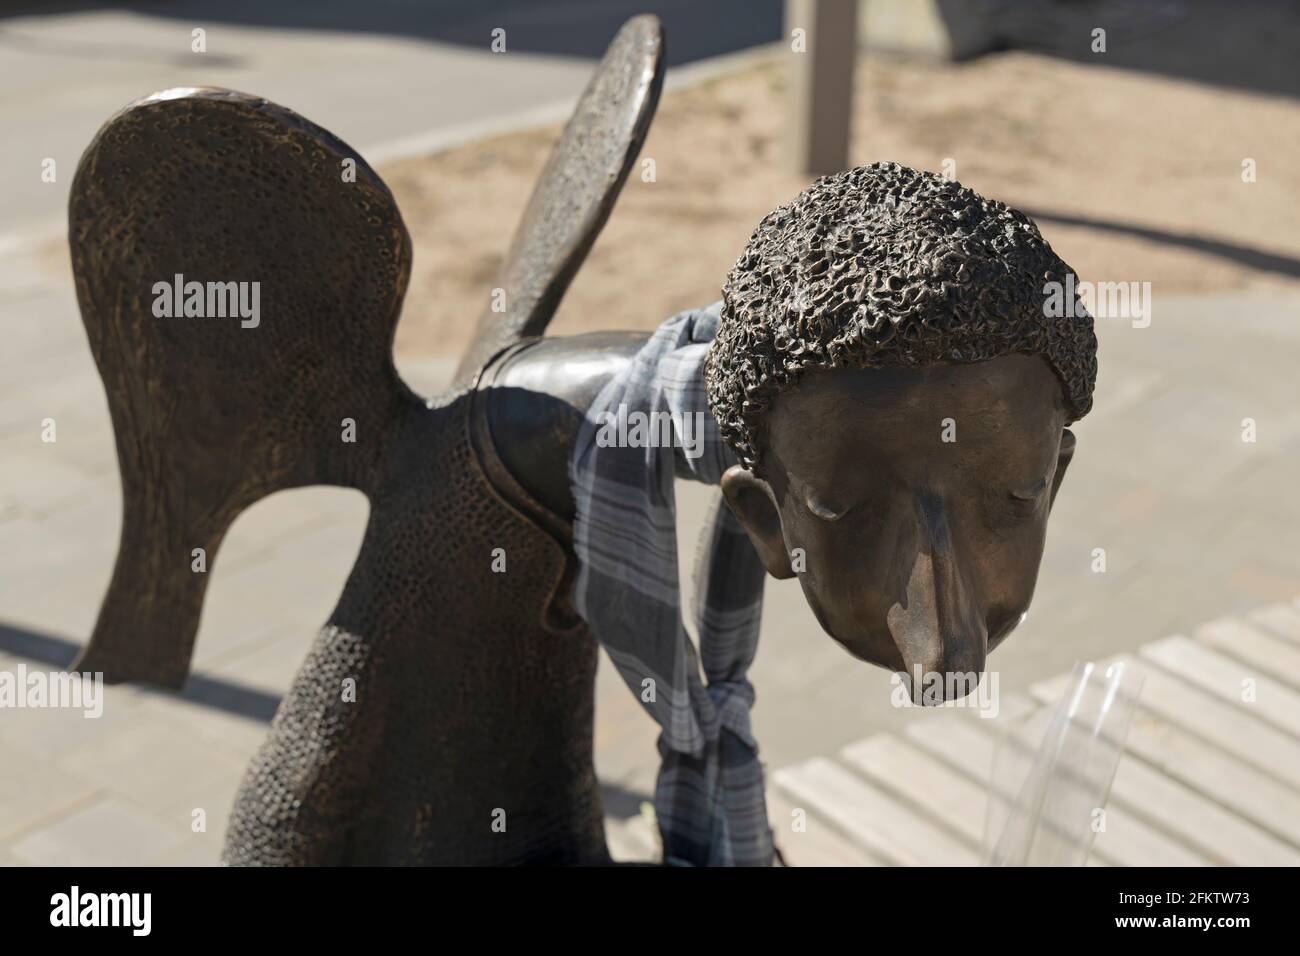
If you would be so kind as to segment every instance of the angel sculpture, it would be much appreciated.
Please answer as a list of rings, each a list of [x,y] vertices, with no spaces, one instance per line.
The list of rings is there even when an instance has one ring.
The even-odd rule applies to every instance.
[[[763,220],[726,281],[721,305],[684,316],[657,334],[606,332],[551,339],[541,335],[609,213],[648,128],[661,89],[663,38],[655,18],[635,17],[617,35],[549,157],[500,272],[507,310],[485,312],[450,388],[426,400],[400,381],[390,351],[411,265],[411,243],[388,188],[351,147],[293,112],[260,98],[218,89],[171,90],[135,102],[106,122],[83,156],[71,194],[70,238],[77,293],[116,433],[125,509],[118,559],[95,629],[75,669],[175,688],[186,680],[207,578],[189,567],[194,548],[212,556],[241,511],[277,490],[324,483],[358,489],[371,501],[365,537],[339,602],[305,659],[239,792],[226,841],[225,861],[237,864],[607,863],[593,752],[594,682],[599,644],[620,639],[591,626],[677,605],[648,603],[643,582],[612,598],[623,559],[579,480],[592,444],[593,408],[630,394],[633,370],[645,371],[650,393],[707,415],[714,446],[698,476],[722,487],[718,545],[727,559],[706,585],[713,625],[752,624],[756,589],[726,580],[727,567],[781,578],[797,577],[822,627],[854,656],[901,672],[974,672],[1021,618],[1033,592],[1050,508],[1075,445],[1066,425],[1088,411],[1097,367],[1091,318],[1045,312],[1042,287],[1072,275],[1025,216],[938,177],[883,163],[824,178]],[[758,768],[747,726],[752,639],[723,663],[715,651],[673,653],[660,751],[672,746],[670,721],[706,713],[710,731],[672,766],[718,784],[716,806],[661,816],[667,858],[683,862],[767,863],[771,856],[759,776],[739,802],[716,767]],[[619,463],[632,485],[657,458]],[[666,481],[692,460],[668,451]],[[492,554],[506,553],[511,573],[494,573]]]

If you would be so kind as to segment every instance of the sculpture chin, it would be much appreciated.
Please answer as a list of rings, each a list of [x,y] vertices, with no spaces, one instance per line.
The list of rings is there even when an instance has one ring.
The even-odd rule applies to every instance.
[[[855,658],[866,663],[902,674],[973,675],[972,688],[984,670],[987,654],[995,642],[986,636],[989,632],[978,626],[973,633],[943,636],[933,631],[895,631],[886,624],[878,628],[849,628],[828,626],[827,616],[819,606],[813,606],[815,615],[825,631],[833,640]],[[997,641],[1004,639],[1014,627],[1014,621],[998,634]]]
[[[894,672],[897,676],[895,693],[898,706],[937,706],[970,698],[969,705],[996,713],[997,680],[995,674],[990,686],[985,677],[985,637],[981,634],[946,639],[934,634],[918,635],[897,638],[886,628],[879,631],[867,630],[845,637],[826,627],[822,612],[815,608],[815,612],[827,634],[856,659]],[[938,662],[909,661],[900,646],[909,640],[914,646],[927,644],[948,649],[944,659]],[[1016,626],[1015,621],[1003,628],[998,640],[1003,639]],[[971,666],[963,667],[960,661],[972,661]]]
[[[913,644],[931,644],[948,648],[948,653],[943,661],[908,660],[901,648],[902,640],[896,640],[887,628],[880,632],[866,631],[845,637],[826,627],[819,612],[818,617],[829,636],[855,658],[868,664],[890,670],[900,676],[902,694],[915,706],[935,706],[964,699],[976,693],[984,683],[986,654],[984,637],[980,635],[943,639],[936,635],[912,636]],[[1006,638],[1019,621],[1014,618],[1010,624],[1003,626],[997,636],[997,643]],[[995,642],[990,639],[987,643],[990,650]],[[962,661],[970,662],[969,666],[963,666]]]
[[[941,634],[932,628],[908,626],[907,622],[899,621],[892,626],[889,619],[877,626],[834,618],[812,589],[805,589],[809,605],[824,632],[856,659],[871,665],[908,675],[973,675],[967,680],[973,690],[986,669],[987,655],[1008,638],[1027,617],[1026,605],[1014,609],[994,610],[984,619],[977,617],[970,621],[968,630],[958,633]]]

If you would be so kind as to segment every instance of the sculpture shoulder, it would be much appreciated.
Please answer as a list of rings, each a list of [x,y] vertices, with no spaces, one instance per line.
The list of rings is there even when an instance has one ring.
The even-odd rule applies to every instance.
[[[590,405],[607,381],[624,368],[648,338],[648,333],[602,332],[568,337],[536,339],[503,354],[486,368],[480,380],[492,443],[502,463],[525,490],[564,522],[572,523],[574,507],[568,476],[568,463],[579,428]]]

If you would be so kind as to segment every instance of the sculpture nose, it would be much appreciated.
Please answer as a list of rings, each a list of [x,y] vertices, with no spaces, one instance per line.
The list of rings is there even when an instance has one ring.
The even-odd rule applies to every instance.
[[[987,653],[987,628],[966,575],[962,559],[953,542],[946,509],[941,498],[933,494],[925,494],[917,498],[917,542],[906,584],[905,599],[891,607],[887,616],[889,628],[913,682],[933,674],[982,673]]]

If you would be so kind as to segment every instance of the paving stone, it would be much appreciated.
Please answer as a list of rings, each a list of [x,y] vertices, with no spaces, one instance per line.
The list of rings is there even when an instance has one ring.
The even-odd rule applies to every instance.
[[[1102,384],[1095,412],[1076,427],[1081,446],[1053,515],[1035,601],[1027,621],[991,659],[1004,693],[1067,669],[1076,657],[1131,652],[1153,638],[1300,594],[1294,548],[1300,516],[1292,469],[1281,467],[1300,447],[1293,374],[1300,341],[1276,306],[1186,299],[1162,304],[1165,315],[1206,313],[1161,339],[1102,329]],[[241,515],[215,560],[196,650],[198,703],[173,695],[109,687],[108,709],[99,723],[62,712],[0,713],[0,766],[38,782],[33,804],[0,795],[0,864],[58,857],[85,863],[117,852],[93,841],[75,851],[83,817],[126,820],[122,830],[144,835],[107,862],[216,863],[231,797],[248,760],[266,736],[265,720],[337,600],[363,535],[369,504],[356,491],[312,487],[276,494]],[[69,289],[9,285],[0,261],[0,455],[0,670],[21,661],[7,649],[47,637],[44,647],[75,649],[89,634],[112,569],[121,516],[115,454],[105,403]],[[763,634],[753,676],[758,694],[754,720],[765,763],[777,767],[802,761],[873,733],[903,729],[926,714],[891,706],[889,675],[855,662],[820,630],[795,582],[768,582]],[[654,784],[656,728],[603,657],[597,684],[596,764],[602,780],[622,793],[646,794]],[[684,575],[689,575],[696,526],[710,495],[708,489],[683,485],[680,520]],[[1240,311],[1241,361],[1221,363],[1221,326],[1207,319],[1228,307]],[[421,393],[433,391],[451,363],[399,363],[404,377]],[[59,443],[51,448],[39,443],[38,422],[47,413],[59,420]],[[1243,448],[1239,425],[1246,413],[1260,421],[1260,442]],[[208,834],[191,834],[188,814],[197,805],[208,813]],[[1093,547],[1107,548],[1107,574],[1091,572]],[[54,835],[29,843],[55,823]]]
[[[90,358],[86,344],[86,334],[81,324],[71,281],[64,282],[45,280],[38,283],[17,285],[13,280],[12,271],[26,271],[21,269],[11,270],[8,256],[0,256],[0,329],[3,329],[6,351],[3,357],[7,371],[13,371],[4,378],[18,381],[23,369],[48,361],[76,361],[75,355]]]
[[[118,685],[103,687],[102,714],[98,717],[85,717],[82,710],[62,708],[24,708],[0,710],[0,741],[36,752],[46,758],[60,761],[69,753],[80,749],[107,746],[120,734],[135,726],[140,718],[140,692],[134,688]],[[54,668],[38,662],[25,662],[29,673],[35,670],[54,672]]]
[[[193,659],[195,667],[207,671],[257,650],[289,626],[292,619],[304,617],[296,605],[274,605],[242,588],[217,585],[215,579],[206,596],[195,646]],[[314,633],[316,628],[304,621],[299,629],[304,633]],[[273,566],[265,573],[278,576],[278,570]]]
[[[254,564],[253,558],[272,553],[300,537],[330,526],[341,525],[350,530],[355,527],[358,544],[368,516],[368,504],[364,496],[355,490],[329,487],[312,487],[278,492],[256,503],[237,518],[221,547],[218,561],[240,567]]]
[[[219,813],[207,804],[216,792],[221,804],[233,796],[232,780],[238,780],[247,762],[244,756],[208,735],[196,733],[193,725],[167,721],[135,721],[63,753],[58,763],[142,809],[165,815],[175,823],[188,825],[189,812],[196,807],[205,807],[210,818]],[[218,814],[224,822],[224,810]]]
[[[86,801],[98,790],[95,783],[62,767],[40,749],[39,737],[29,744],[0,737],[0,766],[5,769],[0,775],[0,843],[47,821]],[[9,712],[0,710],[0,726]]]
[[[74,465],[60,460],[57,446],[33,442],[31,448],[14,448],[6,439],[5,466],[0,492],[10,505],[15,505],[25,514],[37,516],[47,514],[63,506],[73,506],[92,500],[112,499],[116,488],[115,480],[102,475],[93,475]]]
[[[310,641],[329,617],[337,603],[359,549],[364,528],[364,519],[326,524],[295,536],[291,543],[282,542],[275,552],[258,556],[247,566],[232,565],[222,553],[213,565],[196,644],[195,660],[203,667],[233,674],[227,665],[249,654],[261,654],[275,632],[292,636],[300,648],[295,666],[305,656]],[[282,671],[271,686],[279,687]]]
[[[146,865],[169,867],[214,867],[220,865],[220,856],[224,833],[210,829],[208,833],[191,833],[179,844],[150,859]]]
[[[21,443],[34,443],[49,447],[57,447],[57,442],[47,446],[41,440],[42,420],[50,416],[57,421],[63,415],[75,415],[89,407],[98,407],[106,401],[103,388],[96,378],[85,376],[76,378],[42,382],[32,386],[19,393],[12,393],[0,398],[0,434],[4,435],[7,444],[12,438]]]
[[[142,865],[183,844],[185,831],[175,827],[165,826],[146,813],[118,798],[103,798],[84,808],[72,812],[16,841],[9,851],[20,862],[30,865],[55,866],[74,866]]]
[[[215,678],[223,679],[246,686],[282,695],[287,691],[308,653],[316,634],[316,628],[305,628],[289,633],[281,632],[271,639],[235,657],[229,658],[207,672]]]
[[[7,571],[0,575],[0,625],[12,625],[37,634],[51,635],[68,648],[67,657],[51,662],[62,666],[71,661],[77,649],[85,643],[93,629],[101,603],[111,577],[116,548],[87,546],[69,559],[51,564],[47,555],[34,555],[30,565]]]
[[[12,572],[26,568],[39,567],[52,578],[56,569],[75,557],[83,549],[80,543],[51,532],[40,519],[27,515],[13,515],[0,522],[0,600],[8,599]]]
[[[163,692],[147,694],[140,706],[140,720],[147,723],[167,722],[188,727],[195,734],[203,738],[218,742],[231,753],[241,755],[240,775],[265,738],[269,725],[269,721],[249,717],[213,706],[194,703]]]

